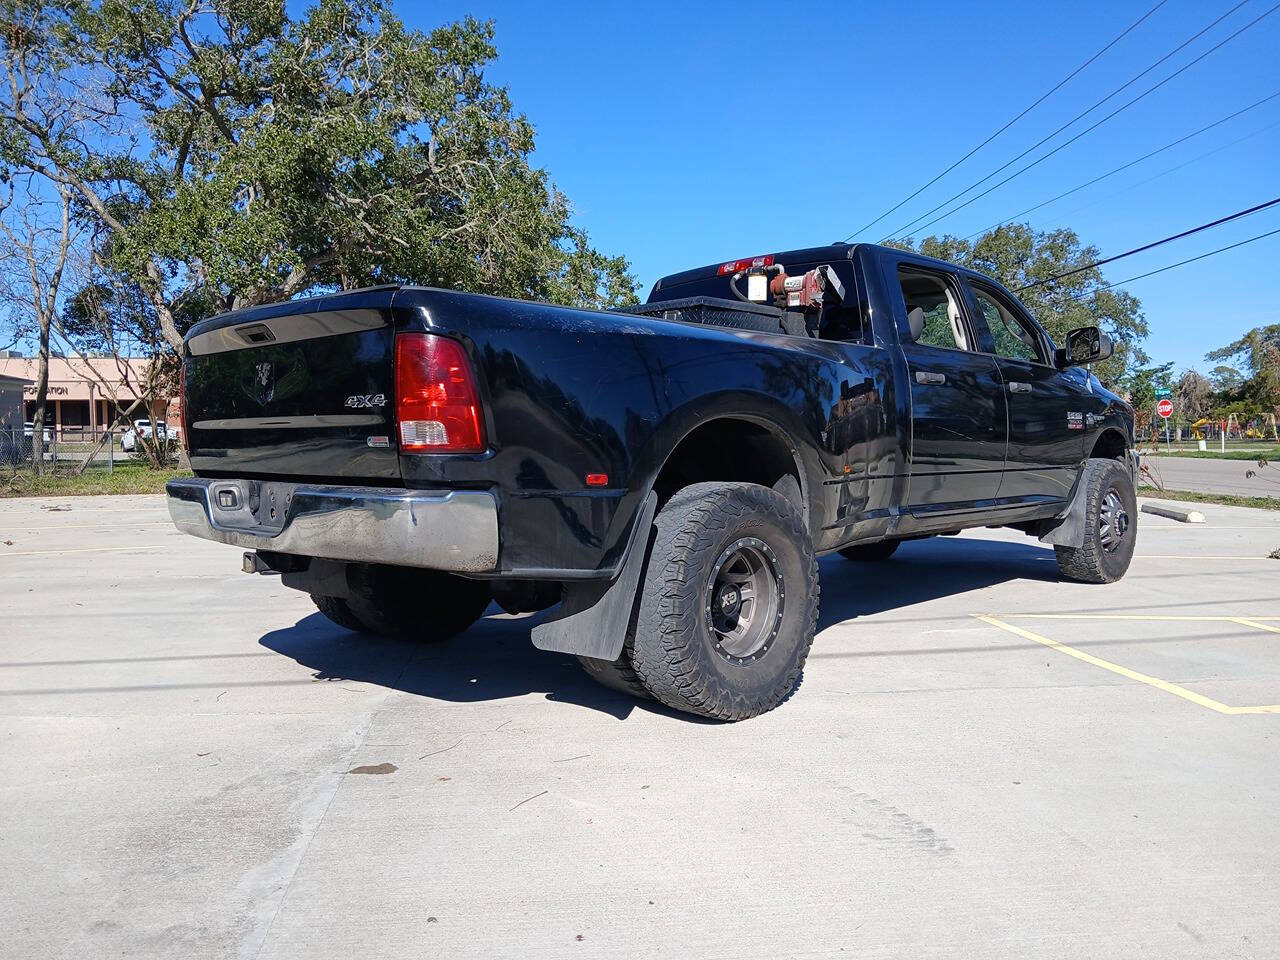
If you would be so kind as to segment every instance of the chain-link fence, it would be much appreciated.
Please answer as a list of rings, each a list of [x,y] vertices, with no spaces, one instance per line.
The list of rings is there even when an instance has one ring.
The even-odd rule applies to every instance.
[[[0,468],[11,475],[15,473],[34,473],[37,459],[42,462],[43,472],[58,474],[96,470],[111,472],[123,461],[146,457],[133,431],[110,430],[106,431],[59,431],[47,426],[38,437],[31,426],[0,429]]]

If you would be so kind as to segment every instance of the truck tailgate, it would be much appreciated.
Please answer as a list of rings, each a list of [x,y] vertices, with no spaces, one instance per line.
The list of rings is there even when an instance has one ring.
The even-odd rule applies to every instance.
[[[400,481],[400,469],[394,437],[394,332],[390,307],[395,290],[383,288],[222,316],[195,326],[188,338],[185,362],[188,444],[193,469],[202,475],[298,477],[389,485]]]

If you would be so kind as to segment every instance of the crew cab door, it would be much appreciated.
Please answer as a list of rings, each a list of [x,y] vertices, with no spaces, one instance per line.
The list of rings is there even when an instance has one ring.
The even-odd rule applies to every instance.
[[[1002,377],[1008,411],[1009,439],[998,497],[1002,500],[1034,498],[1068,499],[1084,453],[1085,413],[1080,394],[1081,384],[1077,374],[1055,368],[1050,342],[1016,299],[995,286],[969,277],[966,281],[972,312],[984,349],[991,350]]]
[[[976,332],[968,317],[963,289],[957,277],[926,262],[905,258],[886,264],[888,288],[898,293],[895,309],[911,394],[911,434],[907,504],[914,515],[962,511],[976,504],[989,505],[997,495],[1004,460],[1007,434],[1005,401],[996,360],[990,353],[980,352]]]

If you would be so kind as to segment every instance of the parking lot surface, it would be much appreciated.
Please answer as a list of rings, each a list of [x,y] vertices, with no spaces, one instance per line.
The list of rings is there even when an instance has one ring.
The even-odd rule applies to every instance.
[[[1280,601],[1280,514],[1207,506],[1203,527],[1142,515],[1136,561],[1121,584],[1089,587],[1060,581],[1050,548],[1006,530],[909,543],[884,565],[823,559],[820,629],[800,689],[774,713],[736,726],[701,722],[596,687],[570,658],[532,650],[527,621],[493,612],[467,635],[436,647],[360,637],[332,625],[276,578],[240,574],[237,550],[177,535],[159,497],[0,501],[0,956],[244,958],[555,957],[791,958],[1280,957],[1280,764]]]

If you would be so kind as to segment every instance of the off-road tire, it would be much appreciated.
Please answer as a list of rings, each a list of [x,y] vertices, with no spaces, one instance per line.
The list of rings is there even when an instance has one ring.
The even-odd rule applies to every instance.
[[[887,560],[893,555],[901,544],[900,540],[888,539],[873,543],[855,545],[838,550],[839,554],[846,559],[857,562],[878,562]]]
[[[368,632],[365,627],[354,615],[343,599],[339,598],[312,594],[311,597],[320,613],[339,626],[352,631],[361,633]]]
[[[610,689],[645,699],[654,699],[636,673],[632,661],[633,638],[629,636],[617,660],[611,661],[582,656],[577,658],[585,672],[598,683]]]
[[[1055,545],[1055,556],[1062,574],[1069,579],[1086,583],[1110,583],[1122,578],[1130,565],[1136,542],[1138,512],[1132,475],[1124,463],[1111,459],[1092,459],[1087,461],[1081,481],[1085,491],[1085,520],[1084,543],[1079,547]],[[1108,492],[1114,492],[1126,513],[1127,525],[1115,548],[1111,550],[1105,548],[1100,531],[1100,515]]]
[[[819,597],[817,565],[810,536],[800,509],[777,491],[753,484],[701,483],[681,489],[655,517],[656,536],[644,577],[632,650],[634,672],[655,699],[675,709],[727,722],[745,719],[771,710],[789,696],[800,677],[815,632]],[[711,625],[712,579],[727,550],[745,540],[765,545],[761,556],[769,555],[771,573],[779,577],[776,599],[781,614],[772,637],[761,650],[740,660],[721,652]]]
[[[441,572],[389,566],[354,567],[347,576],[351,594],[345,598],[313,597],[318,609],[337,624],[359,632],[429,641],[443,640],[464,631],[483,615],[492,598],[487,583]]]

